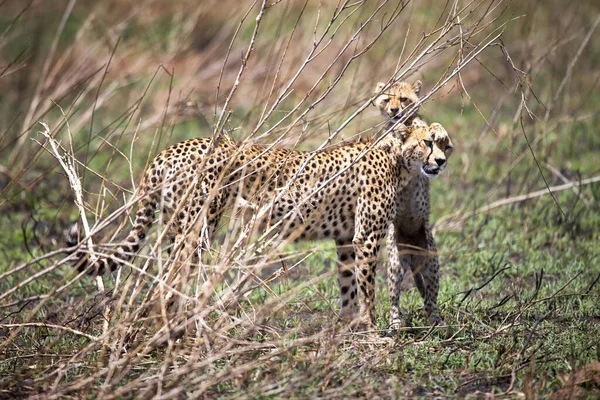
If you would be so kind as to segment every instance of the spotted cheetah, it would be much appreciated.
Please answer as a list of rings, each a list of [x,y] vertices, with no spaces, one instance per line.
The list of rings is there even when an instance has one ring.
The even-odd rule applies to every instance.
[[[183,244],[178,259],[188,263],[196,257],[198,248],[205,244],[200,241],[201,231],[211,238],[224,211],[241,200],[257,211],[268,210],[263,223],[272,228],[279,238],[295,240],[334,239],[337,247],[341,310],[340,317],[374,326],[374,293],[375,271],[380,242],[394,218],[398,193],[414,176],[421,175],[426,179],[436,176],[440,170],[439,161],[431,157],[435,130],[419,119],[409,127],[403,126],[379,141],[374,140],[351,143],[320,151],[306,152],[239,143],[228,140],[214,141],[210,138],[191,139],[171,146],[157,156],[146,171],[140,189],[141,195],[134,225],[125,240],[117,246],[112,254],[92,261],[88,252],[79,251],[76,265],[79,270],[99,274],[113,270],[131,259],[144,243],[157,210],[163,211],[163,221],[169,221],[168,233],[175,242]],[[75,246],[75,234],[72,230],[67,243]]]
[[[388,261],[387,266],[389,295],[391,304],[390,313],[390,326],[395,329],[403,324],[399,307],[400,288],[404,275],[410,267],[415,283],[424,301],[426,312],[431,323],[436,324],[442,323],[437,302],[439,287],[439,262],[435,243],[429,223],[430,203],[429,179],[434,176],[414,175],[407,186],[398,193],[396,218],[389,231],[387,242]],[[375,100],[375,104],[387,121],[387,129],[393,129],[399,120],[410,121],[414,118],[418,118],[418,107],[419,95],[422,85],[421,80],[411,84],[404,82],[395,83]],[[432,157],[438,165],[440,173],[446,168],[447,160],[453,150],[453,144],[446,130],[440,124],[431,124],[433,140],[429,144]],[[381,93],[386,84],[379,82],[374,90],[376,94]]]
[[[393,83],[386,88],[387,84],[382,82],[377,83],[374,92],[376,96],[374,103],[386,120],[389,121],[388,128],[398,122],[403,122],[409,125],[414,117],[418,117],[418,106],[419,96],[422,85],[422,81],[418,80],[411,84],[402,81]]]

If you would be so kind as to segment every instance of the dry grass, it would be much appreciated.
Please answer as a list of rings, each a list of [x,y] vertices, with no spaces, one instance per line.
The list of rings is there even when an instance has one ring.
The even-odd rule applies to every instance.
[[[592,1],[564,8],[560,2],[533,2],[522,8],[501,1],[467,2],[262,1],[240,2],[145,1],[135,5],[117,0],[95,4],[71,0],[59,2],[1,2],[0,85],[4,105],[0,114],[0,206],[7,215],[5,263],[0,274],[0,397],[196,398],[201,397],[381,397],[492,393],[515,396],[544,394],[556,387],[554,380],[542,381],[539,365],[560,359],[578,369],[598,343],[573,352],[575,359],[565,361],[568,350],[552,352],[534,344],[557,308],[577,306],[560,302],[565,290],[582,311],[598,299],[597,270],[588,249],[574,247],[585,267],[573,266],[572,278],[559,277],[539,294],[545,263],[531,260],[523,275],[509,275],[529,253],[503,255],[495,269],[496,253],[507,244],[488,236],[492,225],[525,232],[515,247],[532,245],[534,231],[519,225],[519,218],[529,221],[560,220],[546,247],[559,246],[563,239],[597,241],[598,167],[555,137],[596,124],[599,49],[593,40],[600,19]],[[173,276],[174,263],[163,250],[164,224],[155,229],[147,246],[135,260],[112,278],[94,281],[70,268],[60,233],[74,218],[84,222],[86,250],[102,256],[128,230],[140,175],[154,155],[168,144],[194,136],[230,137],[244,142],[307,149],[323,148],[344,139],[381,134],[381,119],[370,103],[375,82],[418,79],[427,84],[422,107],[425,118],[445,124],[459,151],[450,161],[452,171],[434,185],[433,211],[440,220],[437,227],[449,275],[461,273],[458,287],[446,280],[443,309],[451,329],[443,332],[423,326],[387,339],[382,332],[355,332],[338,322],[333,257],[320,243],[288,247],[250,235],[252,226],[227,217],[205,263],[197,269]],[[511,204],[534,207],[499,214]],[[584,136],[589,149],[598,149],[598,140]],[[534,198],[549,199],[546,203],[531,203]],[[406,308],[416,308],[411,295]],[[166,298],[177,299],[169,310]],[[561,329],[553,325],[549,337]]]

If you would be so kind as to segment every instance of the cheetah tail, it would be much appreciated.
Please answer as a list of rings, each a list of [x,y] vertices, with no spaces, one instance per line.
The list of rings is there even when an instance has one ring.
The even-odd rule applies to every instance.
[[[114,271],[125,262],[130,261],[143,245],[145,242],[146,236],[153,222],[153,216],[157,203],[147,195],[141,201],[136,216],[135,224],[123,242],[117,246],[113,253],[107,257],[100,257],[93,264],[90,259],[90,253],[87,251],[73,251],[77,254],[77,258],[73,266],[80,272],[88,270],[91,275],[101,275],[109,271]],[[80,241],[81,236],[78,223],[74,223],[71,227],[64,232],[66,244],[71,247],[77,245]]]

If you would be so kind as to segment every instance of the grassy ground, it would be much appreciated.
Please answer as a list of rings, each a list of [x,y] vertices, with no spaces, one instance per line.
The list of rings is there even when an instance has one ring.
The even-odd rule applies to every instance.
[[[106,277],[102,293],[92,277],[78,277],[64,261],[62,230],[79,217],[74,191],[40,131],[43,120],[68,153],[77,158],[86,215],[92,226],[121,208],[130,197],[148,160],[166,145],[185,138],[211,135],[252,39],[259,5],[152,1],[134,6],[115,0],[100,6],[74,2],[0,2],[0,89],[3,94],[0,123],[0,397],[87,397],[360,398],[493,396],[539,398],[570,395],[593,398],[600,393],[600,382],[584,372],[597,370],[600,357],[600,259],[600,183],[589,180],[599,176],[600,124],[598,9],[593,1],[567,5],[558,1],[520,4],[411,2],[403,9],[395,2],[386,3],[372,19],[377,3],[349,5],[326,31],[336,4],[281,2],[265,11],[249,61],[221,124],[233,138],[307,150],[317,148],[368,99],[375,84],[406,70],[412,60],[419,60],[404,78],[424,80],[425,94],[494,34],[504,33],[443,86],[421,107],[426,120],[441,122],[452,136],[456,149],[444,174],[432,184],[432,217],[442,264],[440,303],[447,328],[428,327],[419,295],[408,276],[401,304],[411,327],[393,334],[386,331],[389,304],[382,267],[377,280],[377,333],[353,332],[337,321],[338,299],[335,247],[329,242],[291,244],[268,258],[239,252],[226,262],[216,251],[209,268],[225,268],[224,278],[215,280],[210,299],[197,292],[200,280],[177,287],[187,296],[173,316],[163,310],[165,290],[154,278],[168,262],[165,254],[145,250],[135,265],[149,270],[145,276],[125,267],[119,277]],[[376,134],[380,116],[369,106],[331,140]],[[446,38],[462,32],[461,40],[446,42],[433,52],[417,58],[447,17],[463,8],[460,27],[454,26]],[[249,276],[253,265],[283,273],[267,283],[249,278],[245,293],[230,291],[237,279]],[[96,243],[129,226],[124,213],[97,236]],[[224,250],[239,228],[225,220],[219,238]],[[326,48],[303,68],[286,92],[282,91],[313,48]],[[272,114],[263,120],[263,104],[274,105]],[[365,26],[358,40],[351,40],[353,33]],[[326,40],[312,47],[322,32]],[[390,27],[378,38],[388,20]]]

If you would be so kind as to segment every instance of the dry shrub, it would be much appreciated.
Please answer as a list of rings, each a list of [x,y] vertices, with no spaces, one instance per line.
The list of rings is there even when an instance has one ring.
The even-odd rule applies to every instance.
[[[76,201],[78,218],[85,222],[85,237],[77,250],[105,255],[130,224],[132,205],[136,204],[135,186],[145,165],[164,145],[189,136],[233,137],[245,143],[321,149],[344,138],[375,134],[380,120],[370,108],[372,88],[377,80],[412,80],[427,70],[430,90],[422,98],[424,104],[453,85],[464,95],[481,70],[474,62],[490,51],[501,60],[507,84],[524,96],[530,94],[526,73],[518,69],[500,38],[513,17],[502,2],[427,2],[432,14],[424,15],[412,2],[293,2],[152,1],[136,4],[114,0],[107,3],[61,2],[62,8],[42,2],[3,5],[15,18],[14,26],[0,40],[2,46],[17,46],[19,34],[53,14],[51,36],[39,37],[38,48],[5,59],[0,74],[0,88],[13,106],[14,121],[2,120],[7,127],[0,142],[4,173],[9,177],[0,200],[5,207],[18,201],[23,192],[35,190],[50,180]],[[347,347],[361,350],[363,366],[385,357],[387,341],[353,332],[336,322],[335,299],[326,312],[314,313],[302,293],[333,274],[333,270],[307,280],[300,264],[309,255],[322,253],[320,248],[288,250],[279,240],[268,242],[252,234],[254,227],[237,219],[233,209],[200,266],[171,273],[179,267],[164,252],[164,224],[155,229],[146,249],[128,266],[118,271],[110,283],[97,279],[95,293],[91,280],[71,269],[67,249],[44,252],[28,262],[0,272],[4,283],[0,306],[7,312],[0,318],[0,352],[16,354],[7,393],[32,395],[37,391],[48,397],[97,395],[101,397],[200,397],[249,388],[275,396],[317,378],[323,396],[343,396],[351,382],[337,382],[336,375],[346,368]],[[45,354],[33,365],[28,364],[23,346],[37,341]],[[74,208],[60,208],[56,217],[67,221]],[[306,279],[300,285],[284,285],[291,276]],[[316,368],[294,367],[309,362]],[[285,321],[302,321],[288,327]]]

